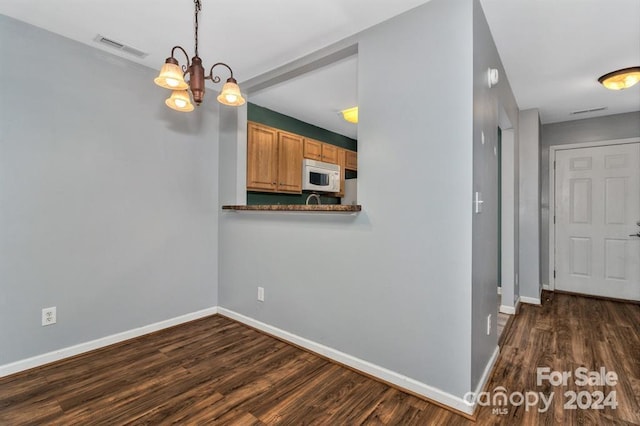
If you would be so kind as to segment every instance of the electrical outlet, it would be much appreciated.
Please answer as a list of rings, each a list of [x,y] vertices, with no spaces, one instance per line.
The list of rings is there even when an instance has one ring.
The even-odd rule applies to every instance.
[[[487,335],[490,335],[491,333],[491,324],[492,314],[489,314],[487,318]]]
[[[264,288],[262,287],[258,287],[258,293],[257,300],[263,302],[264,302]]]
[[[42,309],[42,326],[46,326],[54,324],[57,322],[56,307],[48,307],[50,308],[46,308]]]

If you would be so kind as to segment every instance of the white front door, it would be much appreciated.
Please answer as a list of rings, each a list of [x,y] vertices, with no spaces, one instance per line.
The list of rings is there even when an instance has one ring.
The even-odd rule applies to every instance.
[[[555,235],[556,275],[555,288],[559,290],[614,298],[640,301],[640,237],[631,235],[640,231],[640,143],[625,144],[562,150],[556,151],[555,194]]]

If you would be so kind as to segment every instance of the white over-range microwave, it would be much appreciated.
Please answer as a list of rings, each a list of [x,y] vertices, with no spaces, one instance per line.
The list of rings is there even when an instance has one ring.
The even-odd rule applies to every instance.
[[[302,167],[302,177],[303,181],[302,188],[304,190],[316,191],[321,192],[336,193],[340,192],[340,166],[335,164],[327,163],[308,159],[304,159]]]

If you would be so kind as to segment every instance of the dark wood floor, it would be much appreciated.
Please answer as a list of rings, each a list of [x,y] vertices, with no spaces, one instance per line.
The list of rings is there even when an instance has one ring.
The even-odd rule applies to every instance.
[[[365,424],[416,425],[461,425],[473,423],[455,414],[220,316],[213,316],[15,375],[0,379],[0,425],[47,424],[69,425],[82,424],[289,424],[354,425]],[[528,425],[549,424],[640,424],[640,306],[557,294],[545,294],[543,307],[523,306],[519,315],[506,328],[500,356],[487,390],[503,385],[510,392],[532,391],[558,394],[547,413],[540,413],[534,408],[507,406],[505,415],[494,413],[491,406],[479,409],[477,424]],[[552,388],[547,384],[536,386],[536,367],[546,367],[560,371],[572,371],[582,365],[593,371],[603,367],[618,374],[620,382],[614,387],[576,387],[571,380],[567,387]],[[563,410],[565,390],[617,391],[618,408],[614,410]]]

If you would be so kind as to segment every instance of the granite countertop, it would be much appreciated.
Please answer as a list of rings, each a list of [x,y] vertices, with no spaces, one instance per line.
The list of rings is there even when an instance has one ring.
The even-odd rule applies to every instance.
[[[240,211],[265,211],[304,212],[323,212],[352,213],[356,213],[361,211],[362,207],[361,205],[225,205],[221,207],[223,210]]]

